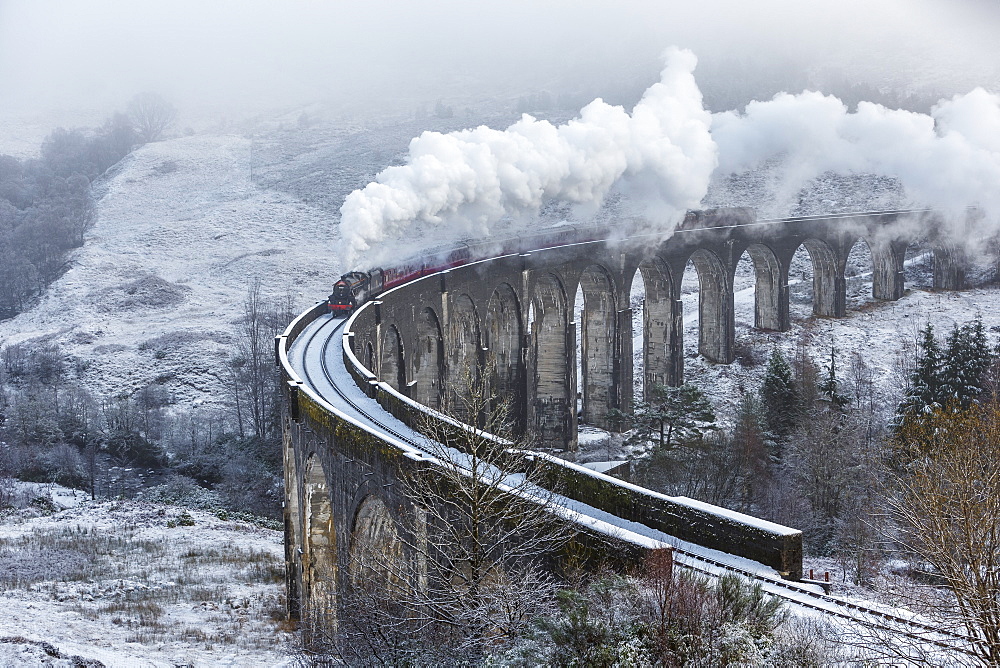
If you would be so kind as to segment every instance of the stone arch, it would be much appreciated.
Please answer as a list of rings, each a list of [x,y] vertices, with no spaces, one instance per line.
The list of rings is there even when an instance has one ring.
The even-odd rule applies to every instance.
[[[406,390],[404,355],[404,350],[401,338],[398,331],[394,325],[389,325],[385,330],[381,347],[381,352],[379,372],[379,378],[401,393]]]
[[[614,282],[606,270],[599,265],[590,265],[580,276],[579,283],[583,293],[583,311],[580,325],[582,374],[580,390],[583,396],[582,416],[585,422],[604,428],[608,426],[607,414],[612,409],[619,407],[619,376],[615,351],[617,339],[617,311]]]
[[[690,255],[688,261],[694,265],[699,280],[699,353],[711,362],[728,364],[732,362],[735,334],[733,318],[733,298],[730,272],[726,271],[722,262],[716,254],[706,249],[698,249]]]
[[[575,343],[572,330],[569,326],[569,307],[566,293],[560,280],[552,274],[543,274],[536,282],[532,299],[533,312],[532,333],[534,367],[533,380],[534,390],[529,419],[535,433],[544,447],[566,448],[575,443],[576,431],[575,390],[572,356],[575,351]]]
[[[440,409],[442,405],[442,394],[443,364],[444,359],[442,334],[439,320],[432,308],[424,308],[418,315],[415,323],[417,336],[413,354],[414,373],[411,397],[416,401],[434,409]]]
[[[495,289],[487,304],[483,340],[483,344],[493,376],[493,386],[498,397],[508,397],[511,405],[511,417],[515,434],[523,434],[525,429],[524,400],[524,371],[521,351],[522,329],[519,301],[513,288],[506,282]]]
[[[304,471],[304,542],[302,559],[303,573],[304,616],[308,629],[323,629],[335,632],[337,624],[337,542],[329,488],[324,468],[316,455],[310,455]]]
[[[847,250],[843,258],[843,271],[845,286],[845,308],[849,296],[853,307],[857,307],[874,298],[876,288],[875,284],[876,266],[875,250],[869,240],[863,237],[858,237],[851,243],[845,245]]]
[[[656,385],[678,385],[682,376],[682,355],[677,354],[676,348],[678,344],[675,319],[679,309],[682,318],[683,312],[674,301],[671,277],[666,267],[651,258],[640,263],[637,271],[645,290],[643,302],[643,348],[641,352],[643,360],[643,395],[647,400],[651,399],[652,388]]]
[[[967,255],[964,249],[956,244],[947,243],[936,245],[933,249],[933,289],[938,290],[960,290],[966,287],[966,272],[968,261]]]
[[[446,367],[448,371],[447,395],[447,404],[451,412],[459,418],[467,421],[471,418],[462,399],[468,389],[470,381],[479,377],[482,361],[482,348],[479,315],[472,300],[466,293],[456,298],[451,305],[448,322],[448,331],[446,351]]]
[[[375,348],[371,341],[367,341],[365,344],[364,365],[367,369],[374,372],[376,368],[376,363]]]
[[[362,500],[355,513],[352,527],[348,571],[351,585],[355,587],[376,587],[378,592],[391,596],[395,585],[400,585],[405,577],[402,545],[388,506],[379,496],[369,495]]]
[[[845,294],[843,280],[834,251],[826,242],[818,239],[807,239],[799,245],[806,249],[811,261],[813,272],[813,314],[817,316],[834,317],[840,317],[844,315],[845,309]]]
[[[790,327],[788,304],[787,273],[783,272],[780,264],[773,250],[762,244],[751,244],[744,252],[749,255],[753,266],[755,278],[754,307],[754,325],[756,329],[779,331],[787,331]]]

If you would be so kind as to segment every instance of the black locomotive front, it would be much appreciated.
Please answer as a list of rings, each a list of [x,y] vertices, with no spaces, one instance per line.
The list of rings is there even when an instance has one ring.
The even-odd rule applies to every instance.
[[[368,274],[363,272],[351,272],[343,275],[334,285],[332,292],[328,299],[329,308],[331,313],[339,315],[349,315],[356,307],[367,299],[370,279]]]

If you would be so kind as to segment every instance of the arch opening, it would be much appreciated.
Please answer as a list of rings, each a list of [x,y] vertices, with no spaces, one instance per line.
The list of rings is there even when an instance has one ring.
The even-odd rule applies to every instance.
[[[686,358],[693,358],[698,356],[698,348],[696,343],[690,343],[699,341],[700,321],[699,307],[700,289],[699,278],[693,262],[689,259],[684,268],[680,284],[680,300],[682,305],[683,317],[682,355]]]
[[[745,249],[735,267],[733,283],[734,297],[734,318],[737,329],[745,329],[756,326],[756,271],[752,260],[749,251]]]
[[[578,284],[574,297],[573,314],[573,319],[570,324],[573,329],[576,345],[574,376],[576,393],[572,403],[577,416],[578,424],[587,422],[583,415],[585,387],[584,372],[584,355],[582,349],[583,336],[581,334],[581,323],[585,308],[585,301],[582,284]]]
[[[403,393],[406,389],[404,357],[404,352],[401,338],[398,331],[394,325],[390,325],[386,330],[382,341],[380,366],[378,372],[380,380],[386,382],[394,389]]]
[[[444,358],[442,333],[438,317],[432,309],[426,308],[418,315],[416,323],[417,336],[413,353],[414,363],[413,383],[411,396],[416,401],[436,410],[440,410],[442,406],[442,394],[443,362]]]
[[[917,289],[926,290],[932,289],[934,285],[934,255],[932,246],[925,240],[921,239],[907,245],[904,253],[903,270],[904,284]]]
[[[872,249],[868,241],[860,237],[852,246],[846,259],[844,272],[846,284],[846,302],[853,309],[859,309],[875,301],[875,282],[876,266]]]
[[[646,310],[646,290],[645,279],[638,267],[631,278],[629,293],[629,305],[631,309],[631,330],[633,358],[633,397],[644,397],[645,388],[648,384],[646,378],[647,341],[650,335],[646,326],[647,319]]]

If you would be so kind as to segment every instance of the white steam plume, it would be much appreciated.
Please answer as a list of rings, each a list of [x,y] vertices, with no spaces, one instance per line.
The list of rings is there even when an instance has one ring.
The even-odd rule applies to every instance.
[[[596,209],[616,183],[624,183],[646,203],[656,202],[664,231],[686,210],[699,207],[717,164],[720,174],[748,171],[775,160],[781,165],[781,191],[794,192],[825,172],[878,174],[899,179],[912,203],[958,214],[950,219],[962,222],[964,207],[978,206],[994,219],[1000,211],[1000,97],[980,89],[939,102],[929,115],[893,109],[863,101],[853,113],[838,98],[809,91],[794,95],[782,92],[769,101],[748,103],[745,112],[707,113],[693,75],[696,59],[690,51],[670,49],[660,82],[650,87],[631,113],[597,99],[582,109],[578,118],[559,126],[527,116],[503,131],[483,127],[446,134],[426,132],[411,141],[406,164],[381,171],[376,181],[348,196],[341,208],[345,264],[352,268],[376,243],[413,237],[420,226],[447,229],[449,236],[486,236],[503,217],[532,217],[547,200],[559,200]],[[364,265],[384,259],[369,252]]]
[[[710,134],[711,116],[702,106],[702,96],[693,75],[697,60],[691,51],[670,49],[665,54],[666,64],[660,82],[648,88],[631,114],[598,98],[582,109],[578,118],[558,126],[526,115],[503,131],[482,127],[450,133],[425,132],[411,141],[405,165],[386,168],[366,188],[352,192],[341,207],[341,230],[345,242],[344,259],[346,267],[354,267],[373,245],[391,239],[402,239],[417,224],[448,227],[452,234],[487,236],[495,223],[506,217],[536,214],[546,201],[560,200],[597,209],[614,184],[622,178],[659,206],[657,212],[679,220],[685,210],[696,207],[704,196],[717,161],[716,146]]]
[[[775,157],[781,160],[783,175],[792,192],[824,172],[881,174],[899,179],[913,203],[952,212],[977,205],[993,216],[1000,210],[1000,97],[978,88],[969,93],[939,102],[929,115],[886,108],[875,103],[861,102],[852,114],[838,98],[808,91],[795,95],[780,93],[768,102],[750,102],[743,114],[728,112],[713,115],[712,135],[719,147],[719,172],[728,173],[748,171]]]

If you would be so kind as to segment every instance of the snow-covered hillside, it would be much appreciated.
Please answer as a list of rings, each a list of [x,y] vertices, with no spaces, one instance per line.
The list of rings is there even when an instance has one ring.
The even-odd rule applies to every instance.
[[[861,308],[850,310],[844,319],[802,317],[794,319],[791,331],[783,333],[766,333],[755,330],[745,321],[736,323],[738,346],[758,348],[755,364],[713,365],[689,352],[685,360],[685,378],[708,392],[722,417],[727,423],[744,392],[757,392],[763,380],[767,359],[772,349],[779,349],[788,361],[794,358],[797,345],[801,342],[822,370],[829,363],[831,348],[835,348],[838,379],[848,389],[852,381],[850,373],[852,356],[859,355],[871,370],[876,389],[891,402],[897,400],[906,383],[906,371],[912,363],[918,331],[931,322],[940,338],[947,334],[954,325],[971,321],[977,314],[981,315],[992,345],[997,343],[1000,330],[1000,291],[995,287],[983,287],[956,292],[932,292],[926,289],[912,289],[898,302],[863,301]],[[688,326],[685,332],[685,341],[697,341],[697,329]],[[867,286],[870,299],[870,281]]]
[[[14,319],[0,322],[0,347],[23,342],[59,344],[82,384],[97,396],[115,396],[156,382],[167,388],[178,406],[197,405],[223,397],[225,365],[249,286],[259,277],[265,298],[290,299],[298,312],[328,295],[333,280],[342,273],[339,261],[338,207],[347,193],[364,185],[404,150],[410,137],[427,127],[448,130],[470,121],[455,119],[395,119],[363,128],[353,123],[320,123],[303,127],[296,124],[279,116],[236,135],[212,131],[149,144],[138,149],[95,186],[98,217],[83,246],[71,256],[68,271],[51,286],[39,304]]]
[[[284,610],[282,533],[200,511],[135,501],[94,503],[66,489],[30,486],[31,505],[0,517],[0,605],[4,609],[0,632],[0,666],[85,666],[96,660],[106,666],[271,666],[287,664],[294,653],[294,637],[282,622]]]
[[[426,128],[447,130],[484,120],[499,125],[506,120],[493,112],[490,118],[433,119],[381,118],[366,125],[317,120],[302,125],[291,116],[260,120],[237,135],[210,131],[146,145],[131,155],[98,185],[98,218],[83,247],[73,254],[69,268],[34,309],[0,324],[0,346],[27,341],[59,343],[80,381],[97,394],[110,397],[154,382],[164,386],[178,406],[194,406],[224,397],[225,368],[248,287],[258,277],[267,297],[289,297],[298,311],[327,295],[332,278],[340,274],[339,206],[348,192],[367,183],[380,169],[399,160],[410,138]],[[863,294],[870,289],[870,258],[858,256],[857,277],[850,282],[852,316],[842,321],[810,319],[808,257],[800,250],[802,271],[792,271],[794,331],[780,335],[752,332],[752,270],[747,262],[737,274],[737,336],[746,345],[780,346],[789,352],[806,331],[820,360],[834,344],[845,357],[857,349],[887,379],[903,339],[912,341],[915,329],[928,320],[950,324],[982,313],[989,327],[1000,326],[993,318],[994,291],[986,289],[944,295],[915,290],[897,304],[875,304]],[[773,166],[744,176],[715,179],[705,206],[756,206],[764,216],[884,209],[907,204],[897,182],[882,177],[825,175],[798,192],[776,193]],[[711,366],[692,356],[697,334],[693,326],[686,332],[688,377],[706,388],[721,407],[735,402],[741,388],[755,387],[760,369]],[[689,300],[696,299],[693,268],[688,270]]]
[[[0,340],[4,344],[43,340],[58,343],[73,360],[80,380],[96,393],[106,396],[130,391],[154,381],[164,383],[180,402],[196,404],[220,388],[222,370],[232,336],[232,322],[239,317],[249,283],[259,276],[266,293],[276,297],[290,291],[297,306],[304,307],[326,293],[334,269],[323,264],[336,248],[336,229],[320,211],[286,194],[254,187],[250,181],[250,140],[236,135],[203,135],[150,144],[134,152],[101,187],[97,222],[82,248],[71,257],[71,266],[36,307],[14,319],[0,323]]]

